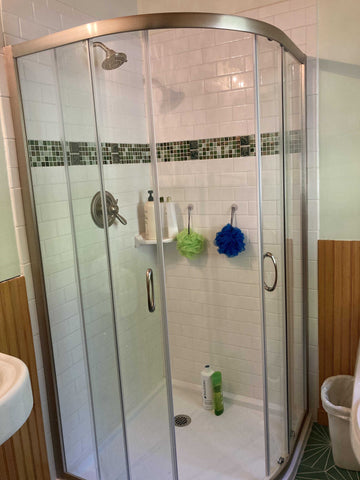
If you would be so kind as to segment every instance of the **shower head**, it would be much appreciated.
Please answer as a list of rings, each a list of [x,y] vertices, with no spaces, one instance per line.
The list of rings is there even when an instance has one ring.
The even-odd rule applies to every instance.
[[[120,52],[116,52],[105,45],[101,42],[94,42],[93,45],[95,47],[99,47],[105,51],[106,55],[105,59],[102,63],[102,68],[106,70],[111,70],[115,69],[119,67],[124,63],[127,62],[127,57],[125,53]]]

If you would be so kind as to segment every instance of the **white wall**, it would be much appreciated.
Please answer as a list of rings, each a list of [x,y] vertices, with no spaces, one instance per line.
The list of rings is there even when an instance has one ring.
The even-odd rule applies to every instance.
[[[137,8],[136,3],[132,0],[122,0],[120,6],[118,1],[114,0],[110,0],[100,6],[97,2],[89,2],[85,0],[78,0],[74,1],[64,0],[50,0],[46,1],[38,0],[3,0],[1,8],[3,37],[3,45],[9,45],[36,38],[61,30],[63,30],[94,21],[120,16],[133,15],[137,13]]]
[[[272,0],[240,0],[229,0],[220,3],[216,0],[150,0],[138,0],[137,2],[139,14],[147,13],[168,12],[198,12],[231,13],[239,12],[239,9],[244,10],[252,8],[258,8],[282,2],[275,2]]]
[[[255,134],[254,116],[253,35],[244,33],[195,29],[179,29],[151,33],[151,45],[152,73],[154,88],[155,117],[157,141],[160,142]],[[172,99],[175,95],[184,96],[177,106]]]
[[[0,236],[0,282],[16,276],[20,274],[20,269],[19,260],[15,238],[15,232],[11,207],[10,198],[8,178],[3,142],[1,138],[0,143],[0,211],[1,225]],[[1,94],[3,90],[0,86],[0,103],[2,100]]]
[[[319,75],[320,89],[319,103],[320,135],[320,235],[321,239],[347,240],[360,240],[360,204],[358,180],[360,175],[359,149],[360,103],[359,96],[360,76],[359,43],[357,19],[359,18],[360,8],[359,2],[350,0],[341,5],[331,0],[327,2],[319,1],[319,51],[320,71]]]

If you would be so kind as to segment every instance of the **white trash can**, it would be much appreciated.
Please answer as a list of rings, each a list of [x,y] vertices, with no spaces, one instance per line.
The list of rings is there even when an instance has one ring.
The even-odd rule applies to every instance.
[[[360,465],[355,456],[351,443],[351,413],[352,399],[354,384],[354,377],[349,375],[338,375],[326,379],[322,385],[321,390],[321,397],[323,408],[328,413],[330,437],[335,465],[341,468],[356,471],[360,471]]]

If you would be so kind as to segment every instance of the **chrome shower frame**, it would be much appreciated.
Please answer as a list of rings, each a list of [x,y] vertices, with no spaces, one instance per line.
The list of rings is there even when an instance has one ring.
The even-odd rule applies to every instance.
[[[63,478],[73,479],[77,478],[64,472],[61,444],[61,439],[57,401],[54,363],[50,343],[49,325],[39,240],[33,196],[30,180],[30,170],[26,148],[24,120],[17,72],[16,59],[25,56],[78,42],[117,33],[155,30],[159,29],[194,28],[229,30],[254,34],[276,41],[283,47],[283,51],[289,51],[302,65],[302,95],[304,112],[303,127],[306,135],[306,93],[305,89],[306,67],[306,56],[291,40],[286,34],[273,25],[257,20],[239,16],[208,13],[189,13],[185,12],[141,15],[122,17],[90,23],[12,46],[5,47],[5,52],[18,159],[27,234],[34,281],[35,295],[40,328],[46,382],[57,473]],[[306,243],[307,222],[306,167],[306,144],[305,142],[302,174],[304,183],[302,198],[303,217],[302,218],[304,254],[303,259],[304,287],[304,367],[306,374],[304,380],[304,389],[306,393],[308,413],[308,371],[307,282],[307,266]],[[307,412],[296,446],[286,461],[270,478],[294,478],[298,461],[311,427],[311,417]],[[170,373],[169,360],[167,357],[167,377]],[[264,356],[263,373],[266,374],[266,359]],[[163,309],[164,323],[167,323],[166,310]],[[265,472],[269,475],[269,461]],[[264,399],[267,395],[265,382]],[[164,346],[168,356],[168,346]],[[164,277],[160,282],[165,285]],[[266,438],[269,432],[264,431]],[[173,463],[176,469],[176,458]],[[162,251],[162,244],[158,249]]]

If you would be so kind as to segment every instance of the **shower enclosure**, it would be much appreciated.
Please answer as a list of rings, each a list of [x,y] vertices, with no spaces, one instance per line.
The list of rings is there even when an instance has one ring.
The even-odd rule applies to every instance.
[[[12,101],[18,127],[23,119],[24,132],[17,131],[18,154],[24,153],[22,183],[26,205],[32,205],[33,217],[27,219],[33,262],[42,274],[44,292],[36,281],[37,297],[45,296],[63,467],[69,478],[96,479],[204,479],[259,479],[281,475],[294,466],[309,425],[307,397],[306,282],[306,241],[305,56],[283,32],[268,24],[247,18],[213,14],[180,13],[144,15],[96,22],[5,49],[12,76]],[[192,204],[192,227],[207,239],[207,250],[192,260],[180,256],[174,239],[163,238],[160,197],[170,197],[175,204],[179,230],[187,227],[188,204]],[[200,373],[205,363],[222,372],[225,412],[219,418],[201,407]],[[215,235],[230,219],[231,205],[237,205],[234,223],[245,235],[246,251],[232,258],[219,254],[214,244]],[[157,241],[144,241],[144,207],[149,189],[154,191]],[[181,428],[174,426],[174,414],[191,416],[191,424]]]

